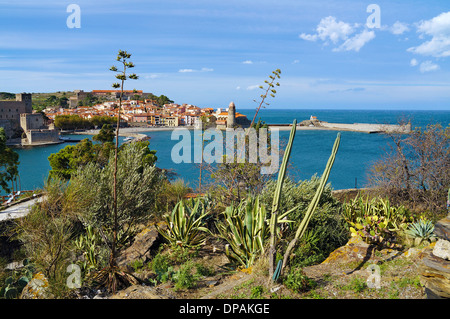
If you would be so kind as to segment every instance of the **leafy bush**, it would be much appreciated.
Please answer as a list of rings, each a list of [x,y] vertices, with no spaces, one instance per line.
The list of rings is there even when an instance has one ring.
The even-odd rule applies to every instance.
[[[30,212],[25,216],[17,221],[17,232],[18,238],[23,244],[23,248],[26,255],[32,261],[35,266],[37,271],[42,271],[52,284],[53,294],[56,290],[63,289],[59,292],[63,293],[65,288],[66,272],[66,266],[74,261],[74,257],[71,252],[71,244],[75,230],[76,220],[76,216],[72,212],[65,209],[65,194],[67,187],[67,183],[56,180],[51,180],[46,185],[44,189],[46,195],[43,201],[33,206]]]
[[[148,154],[147,148],[135,143],[129,143],[119,152],[117,179],[117,223],[119,227],[118,231],[124,239],[134,232],[136,224],[147,220],[153,217],[151,213],[162,181],[164,177],[157,168],[146,163],[145,159]],[[113,179],[114,161],[110,159],[107,165],[103,169],[92,163],[90,163],[76,171],[69,182],[66,197],[66,206],[71,210],[77,213],[84,225],[93,227],[102,232],[102,236],[108,246],[112,238],[112,231],[115,223],[111,215],[113,208]]]
[[[152,260],[150,264],[149,265],[152,270],[157,276],[157,280],[160,282],[165,282],[169,280],[173,271],[173,267],[171,266],[170,259],[168,256],[160,253],[158,253]]]
[[[198,274],[193,272],[194,265],[190,262],[186,262],[188,263],[183,264],[177,271],[172,274],[172,280],[175,284],[175,289],[179,290],[180,289],[190,289],[195,287],[196,285],[197,280],[199,276]]]
[[[301,292],[306,291],[316,286],[316,282],[306,276],[303,271],[302,268],[297,267],[293,267],[283,280],[284,285],[289,289],[290,289],[296,292]]]

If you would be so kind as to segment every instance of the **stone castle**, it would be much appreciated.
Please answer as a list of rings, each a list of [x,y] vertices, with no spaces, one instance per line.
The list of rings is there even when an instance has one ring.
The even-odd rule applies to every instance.
[[[55,143],[59,143],[59,132],[52,127],[47,126],[44,116],[40,113],[33,113],[32,106],[32,95],[28,93],[16,94],[16,101],[0,101],[0,127],[4,127],[8,145],[9,144],[18,145],[38,145]]]

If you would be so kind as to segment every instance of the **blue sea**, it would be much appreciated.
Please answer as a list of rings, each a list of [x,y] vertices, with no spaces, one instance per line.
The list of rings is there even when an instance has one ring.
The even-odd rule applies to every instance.
[[[429,124],[439,123],[445,127],[450,124],[450,111],[411,111],[389,110],[318,110],[296,109],[261,109],[257,117],[269,124],[291,124],[295,118],[298,122],[309,119],[312,114],[320,120],[336,123],[365,123],[396,124],[400,120],[406,119],[411,121],[413,127],[420,127],[424,128]],[[366,186],[368,170],[372,164],[384,154],[389,145],[389,139],[383,134],[372,134],[343,131],[341,135],[341,142],[337,156],[328,181],[334,189],[361,188]],[[331,151],[333,144],[338,132],[334,131],[307,131],[297,130],[290,159],[289,176],[296,181],[300,180],[309,179],[316,173],[320,176],[323,171]],[[19,169],[21,190],[29,190],[39,188],[43,186],[50,170],[48,159],[49,155],[58,151],[68,144],[64,143],[57,145],[17,149],[20,157],[20,165]],[[156,150],[158,159],[157,166],[166,169],[170,169],[178,175],[174,178],[181,178],[193,188],[197,188],[199,176],[199,165],[183,163],[175,164],[171,158],[172,147],[180,141],[171,139],[171,131],[145,132],[150,138],[150,148]],[[238,109],[237,111],[246,115],[251,121],[256,111],[252,109]],[[280,131],[280,145],[285,145],[289,136],[289,131]],[[82,136],[76,135],[75,138],[93,138],[90,136]]]

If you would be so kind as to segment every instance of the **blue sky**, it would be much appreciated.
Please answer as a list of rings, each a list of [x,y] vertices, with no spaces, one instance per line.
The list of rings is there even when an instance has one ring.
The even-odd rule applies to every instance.
[[[281,69],[280,87],[275,98],[269,100],[270,108],[444,109],[450,110],[450,4],[447,0],[373,1],[305,1],[301,0],[215,1],[211,0],[117,1],[0,0],[0,91],[17,92],[44,92],[103,89],[110,89],[115,75],[109,71],[119,49],[132,53],[132,61],[137,65],[133,71],[141,77],[138,81],[126,81],[126,88],[166,95],[178,103],[188,103],[204,107],[225,107],[232,101],[240,108],[254,108],[262,91],[258,89],[275,69]],[[81,11],[80,28],[69,28],[66,22],[71,13],[66,10],[70,4],[77,4]],[[380,20],[368,20],[375,11],[366,11],[370,4],[378,5]]]

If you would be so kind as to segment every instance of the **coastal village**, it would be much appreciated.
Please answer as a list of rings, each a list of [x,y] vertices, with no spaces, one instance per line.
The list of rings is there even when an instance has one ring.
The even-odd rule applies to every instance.
[[[28,93],[16,94],[16,100],[0,101],[0,126],[4,127],[9,145],[26,146],[41,145],[59,143],[63,141],[60,135],[60,129],[53,124],[57,116],[76,115],[83,119],[89,120],[95,117],[107,117],[116,118],[119,111],[119,100],[120,90],[94,90],[90,92],[85,92],[77,89],[69,99],[67,107],[55,106],[47,107],[40,112],[32,109],[32,94]],[[166,103],[162,105],[150,98],[155,96],[150,93],[145,93],[140,90],[127,90],[123,92],[121,112],[121,126],[158,127],[177,127],[182,126],[199,127],[202,123],[206,126],[212,126],[220,129],[231,128],[237,126],[245,127],[251,125],[246,116],[236,111],[235,105],[232,101],[227,108],[202,108],[189,104]],[[91,106],[83,106],[83,100],[87,96],[96,98],[101,102]]]
[[[189,126],[198,126],[200,122],[214,124],[220,127],[226,127],[232,124],[239,124],[244,125],[249,124],[247,117],[241,113],[235,112],[235,107],[233,102],[226,108],[201,108],[195,105],[170,103],[160,105],[154,100],[146,97],[151,94],[135,90],[128,90],[124,92],[121,111],[121,120],[129,124],[136,124],[147,125],[151,127],[157,127],[164,126],[168,127]],[[86,94],[86,92],[80,91],[75,91],[76,97],[70,98],[70,108],[47,108],[43,110],[49,120],[53,121],[56,116],[65,115],[77,115],[88,120],[96,116],[101,116],[116,117],[118,112],[118,100],[119,90],[93,90],[90,94],[96,96],[103,97],[110,100],[93,106],[77,106],[79,102]],[[234,120],[229,119],[229,109],[231,109]]]

